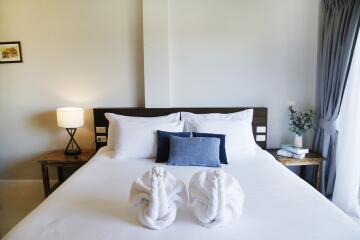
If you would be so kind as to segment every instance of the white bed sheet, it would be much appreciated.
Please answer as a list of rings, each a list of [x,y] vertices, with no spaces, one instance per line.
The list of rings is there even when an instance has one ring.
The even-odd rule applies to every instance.
[[[224,166],[223,169],[238,178],[245,194],[244,212],[241,218],[231,225],[221,229],[209,229],[202,227],[196,223],[189,208],[179,210],[176,220],[169,228],[158,231],[148,229],[140,225],[136,218],[136,210],[127,202],[132,181],[155,164],[152,160],[144,159],[115,160],[110,157],[112,153],[103,149],[94,156],[92,160],[76,172],[41,204],[10,231],[3,239],[117,239],[124,240],[153,239],[161,240],[178,239],[184,240],[199,239],[207,240],[232,239],[274,239],[278,240],[292,239],[296,240],[317,239],[335,240],[344,239],[360,240],[360,229],[357,224],[314,189],[280,164],[267,152],[260,150],[254,155],[243,155],[236,159],[229,159],[229,166]],[[189,167],[169,166],[162,164],[170,171],[179,178],[188,183],[193,173],[207,168],[199,167]]]

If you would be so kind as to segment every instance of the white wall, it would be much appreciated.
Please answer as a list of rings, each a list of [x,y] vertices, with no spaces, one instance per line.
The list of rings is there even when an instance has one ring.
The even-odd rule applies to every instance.
[[[169,31],[168,20],[169,0],[143,0],[143,22],[144,60],[145,106],[149,108],[165,107],[169,107],[170,100],[169,77],[170,73],[169,62]]]
[[[292,135],[287,131],[288,127],[287,109],[289,100],[294,100],[298,108],[314,107],[317,40],[317,27],[319,7],[319,1],[309,0],[213,0],[170,0],[170,33],[172,70],[171,89],[171,106],[264,106],[269,108],[269,132],[268,146],[273,147],[292,139]]]
[[[39,178],[41,169],[34,159],[46,151],[64,148],[67,141],[65,130],[56,127],[55,108],[62,106],[79,106],[88,109],[95,107],[127,107],[144,105],[142,14],[142,0],[0,0],[0,41],[22,41],[24,64],[0,64],[0,178]],[[169,0],[169,46],[170,100],[171,106],[265,106],[269,108],[269,146],[276,146],[290,138],[287,128],[287,100],[295,100],[299,108],[314,106],[317,29],[319,0]],[[93,129],[91,112],[87,110],[85,127],[79,130],[78,139],[83,149],[93,147]]]
[[[0,178],[36,178],[40,176],[40,167],[34,160],[41,154],[52,149],[64,149],[68,139],[65,130],[56,127],[55,108],[63,106],[79,106],[87,109],[95,107],[127,107],[144,105],[142,34],[142,0],[137,0],[45,0],[0,0],[0,41],[22,41],[24,64],[0,64]],[[93,128],[91,111],[87,111],[85,127],[80,129],[77,136],[83,149],[94,147]]]

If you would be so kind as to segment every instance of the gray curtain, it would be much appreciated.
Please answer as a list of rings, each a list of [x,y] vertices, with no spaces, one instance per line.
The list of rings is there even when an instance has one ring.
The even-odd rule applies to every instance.
[[[360,0],[322,0],[321,7],[322,13],[320,21],[320,27],[318,61],[318,75],[317,80],[318,92],[319,122],[314,141],[314,149],[322,154],[326,159],[322,189],[323,193],[328,197],[332,196],[335,180],[335,172],[337,133],[335,122],[338,117],[350,67],[359,27],[360,7]]]

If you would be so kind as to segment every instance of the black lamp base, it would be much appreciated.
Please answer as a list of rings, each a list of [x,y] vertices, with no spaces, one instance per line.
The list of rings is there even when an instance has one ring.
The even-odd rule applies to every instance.
[[[65,150],[64,153],[66,155],[80,155],[81,154],[81,150]]]
[[[74,137],[75,133],[77,129],[75,128],[66,128],[66,130],[69,134],[70,136],[70,140],[64,152],[65,155],[77,155],[81,154],[81,150],[79,146],[75,140]]]

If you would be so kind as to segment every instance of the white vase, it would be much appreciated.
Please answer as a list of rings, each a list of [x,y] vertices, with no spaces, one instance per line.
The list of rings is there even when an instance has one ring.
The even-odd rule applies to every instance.
[[[294,146],[297,147],[302,148],[303,146],[303,137],[296,134],[295,135],[294,142]]]

